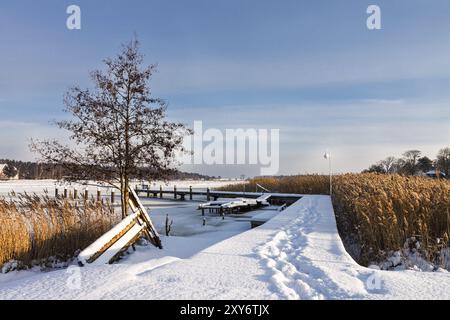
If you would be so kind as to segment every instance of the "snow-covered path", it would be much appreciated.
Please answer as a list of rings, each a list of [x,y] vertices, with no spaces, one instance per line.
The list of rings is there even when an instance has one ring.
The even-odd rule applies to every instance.
[[[305,196],[261,227],[239,234],[208,247],[201,238],[185,239],[173,237],[165,240],[167,249],[158,252],[152,247],[143,248],[118,264],[79,268],[37,274],[33,276],[0,283],[0,299],[289,299],[450,299],[450,272],[381,271],[364,268],[355,263],[345,250],[338,234],[330,199],[326,196]]]
[[[411,271],[383,271],[364,268],[357,264],[346,251],[338,233],[331,203],[329,197],[317,196],[306,196],[287,214],[276,218],[272,225],[276,223],[281,229],[272,240],[262,247],[259,251],[271,273],[271,279],[275,289],[275,296],[286,299],[450,299],[450,272],[439,272],[431,273]]]

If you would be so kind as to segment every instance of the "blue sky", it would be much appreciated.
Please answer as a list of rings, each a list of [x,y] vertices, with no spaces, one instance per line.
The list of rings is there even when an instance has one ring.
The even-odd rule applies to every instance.
[[[27,148],[27,138],[61,136],[60,132],[49,124],[49,120],[63,117],[62,94],[73,84],[89,87],[88,71],[102,67],[101,59],[114,55],[121,43],[128,41],[137,32],[148,63],[158,63],[159,71],[152,80],[154,94],[169,101],[169,117],[191,124],[196,120],[202,120],[205,127],[224,128],[280,128],[280,174],[325,172],[328,164],[322,158],[325,149],[332,151],[335,170],[339,172],[358,171],[389,155],[399,156],[402,151],[413,148],[432,156],[442,147],[450,145],[450,1],[328,1],[230,1],[60,1],[0,1],[0,158],[33,159]],[[217,175],[257,174],[256,168],[200,166],[186,169]],[[66,27],[66,7],[71,4],[80,5],[82,12],[82,30],[70,32]],[[370,31],[366,28],[366,9],[371,3],[381,6],[382,30]]]

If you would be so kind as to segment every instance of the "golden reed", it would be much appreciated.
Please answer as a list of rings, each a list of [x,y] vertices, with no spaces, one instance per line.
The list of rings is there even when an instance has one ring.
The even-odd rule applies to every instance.
[[[59,261],[66,261],[74,257],[77,251],[84,248],[112,227],[118,220],[118,216],[114,214],[113,207],[107,202],[100,202],[93,199],[82,199],[76,200],[50,197],[46,194],[41,196],[34,194],[12,194],[8,197],[0,198],[0,267],[10,260],[19,261],[22,267],[30,266],[41,262],[51,257]]]

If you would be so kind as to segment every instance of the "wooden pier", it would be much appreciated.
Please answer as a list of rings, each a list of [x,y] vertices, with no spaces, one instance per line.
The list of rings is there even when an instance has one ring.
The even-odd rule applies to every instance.
[[[180,189],[175,186],[173,189],[163,189],[161,185],[158,189],[151,189],[147,187],[142,187],[136,186],[135,191],[137,195],[164,199],[164,198],[183,201],[188,199],[192,200],[194,196],[205,197],[206,201],[216,201],[220,198],[224,199],[237,198],[243,198],[254,199],[263,198],[272,204],[292,204],[302,197],[301,195],[295,194],[270,193],[252,192],[243,192],[221,191],[212,190],[208,188],[206,189],[194,189],[191,187],[183,189]]]

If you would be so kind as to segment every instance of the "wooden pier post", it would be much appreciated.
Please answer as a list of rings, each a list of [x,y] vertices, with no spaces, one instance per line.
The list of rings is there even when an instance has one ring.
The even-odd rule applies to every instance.
[[[57,187],[55,189],[55,198],[58,198],[59,191]]]
[[[97,192],[97,200],[98,202],[101,201],[101,191],[98,187]]]
[[[68,195],[68,191],[66,186],[64,189],[64,199],[67,199]]]
[[[111,204],[114,204],[115,200],[115,192],[113,189],[111,192]]]
[[[189,187],[190,196],[190,200],[194,199],[193,198],[192,190],[192,186]]]
[[[160,198],[163,198],[163,194],[162,187],[160,184]]]
[[[175,185],[174,188],[174,199],[177,199],[177,189]]]
[[[210,190],[211,189],[207,188],[207,201],[210,201]]]
[[[75,189],[73,191],[73,198],[76,199],[78,198],[78,191],[79,190]]]
[[[88,188],[85,188],[84,193],[84,200],[86,200],[87,202],[88,198]]]

